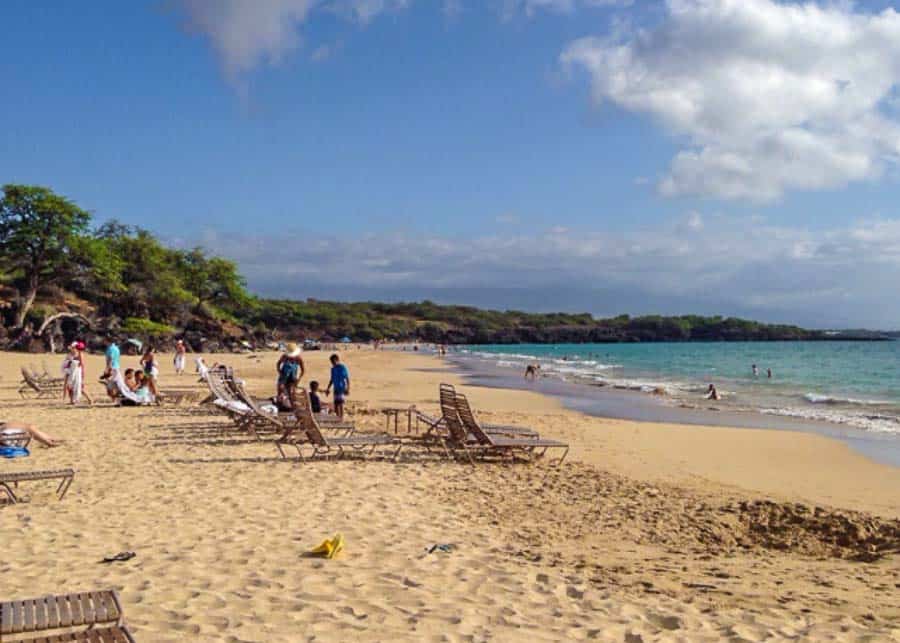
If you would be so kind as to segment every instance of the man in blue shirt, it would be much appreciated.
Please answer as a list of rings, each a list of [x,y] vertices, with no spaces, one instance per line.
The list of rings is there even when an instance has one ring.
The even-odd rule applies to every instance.
[[[103,376],[106,380],[107,392],[110,398],[114,400],[118,399],[118,383],[120,364],[120,349],[112,338],[107,338],[107,347],[105,352],[106,362],[106,369]]]
[[[350,379],[349,372],[346,366],[340,362],[340,357],[336,354],[332,354],[330,360],[332,365],[331,372],[331,378],[324,394],[328,395],[333,387],[334,391],[334,407],[335,413],[339,418],[343,418],[344,405],[345,397],[350,394]]]

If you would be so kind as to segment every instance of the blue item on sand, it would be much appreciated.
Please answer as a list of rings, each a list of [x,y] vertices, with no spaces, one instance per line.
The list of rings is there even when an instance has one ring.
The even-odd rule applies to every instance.
[[[12,446],[0,446],[0,457],[9,458],[26,457],[30,455],[29,451],[26,447]]]

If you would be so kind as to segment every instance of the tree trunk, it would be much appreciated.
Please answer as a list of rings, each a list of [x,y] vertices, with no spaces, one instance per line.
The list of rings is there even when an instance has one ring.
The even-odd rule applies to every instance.
[[[14,330],[21,329],[24,325],[24,321],[34,302],[38,289],[38,281],[36,277],[29,279],[29,284],[24,296],[20,298],[19,305],[14,318]]]

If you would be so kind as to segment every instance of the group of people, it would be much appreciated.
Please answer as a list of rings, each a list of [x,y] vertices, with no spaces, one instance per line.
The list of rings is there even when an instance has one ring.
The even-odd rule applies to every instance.
[[[160,401],[161,397],[158,385],[159,370],[155,348],[151,346],[147,346],[142,355],[137,369],[128,368],[122,371],[121,366],[121,352],[114,340],[110,339],[107,343],[105,354],[106,364],[105,370],[100,379],[106,382],[108,396],[113,400],[125,405],[134,405],[147,404]],[[180,353],[176,350],[176,370],[178,364],[177,360],[179,353],[181,357],[181,373],[184,369],[184,353],[183,342],[179,341],[183,348]]]
[[[295,403],[297,387],[305,374],[305,365],[303,361],[301,348],[296,343],[288,343],[277,363],[276,368],[278,374],[276,395],[274,402],[280,411],[293,411]],[[339,418],[343,418],[346,397],[350,394],[350,375],[347,366],[342,363],[338,354],[332,354],[330,358],[331,368],[329,382],[323,394],[327,397],[333,393],[333,411]],[[330,407],[323,402],[320,397],[320,383],[314,380],[309,383],[309,394],[312,413],[321,413]]]
[[[759,377],[759,370],[756,364],[752,364],[751,370],[753,377]],[[771,379],[773,376],[771,368],[767,368],[767,379]]]

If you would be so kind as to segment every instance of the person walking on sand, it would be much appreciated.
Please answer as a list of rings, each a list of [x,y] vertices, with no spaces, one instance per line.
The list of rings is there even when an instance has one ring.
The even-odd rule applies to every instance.
[[[332,365],[331,372],[331,377],[325,392],[326,396],[329,395],[333,387],[334,393],[333,403],[335,414],[342,419],[344,414],[344,408],[346,396],[350,395],[350,377],[348,368],[341,362],[338,354],[331,354],[330,361]]]
[[[76,342],[72,342],[68,348],[67,354],[62,366],[62,371],[65,379],[64,384],[64,399],[67,399],[72,406],[79,402],[82,388],[82,370],[79,363]]]
[[[107,338],[106,344],[105,357],[106,364],[104,372],[100,379],[105,381],[109,398],[115,402],[118,398],[118,384],[120,364],[120,351],[118,346],[112,338]]]
[[[77,341],[75,344],[75,349],[80,370],[81,388],[80,392],[87,400],[89,405],[93,406],[93,400],[86,389],[86,377],[84,353],[86,346],[83,341]]]
[[[183,339],[176,340],[175,348],[174,365],[176,374],[180,376],[184,373],[185,369],[186,353],[186,347]]]

